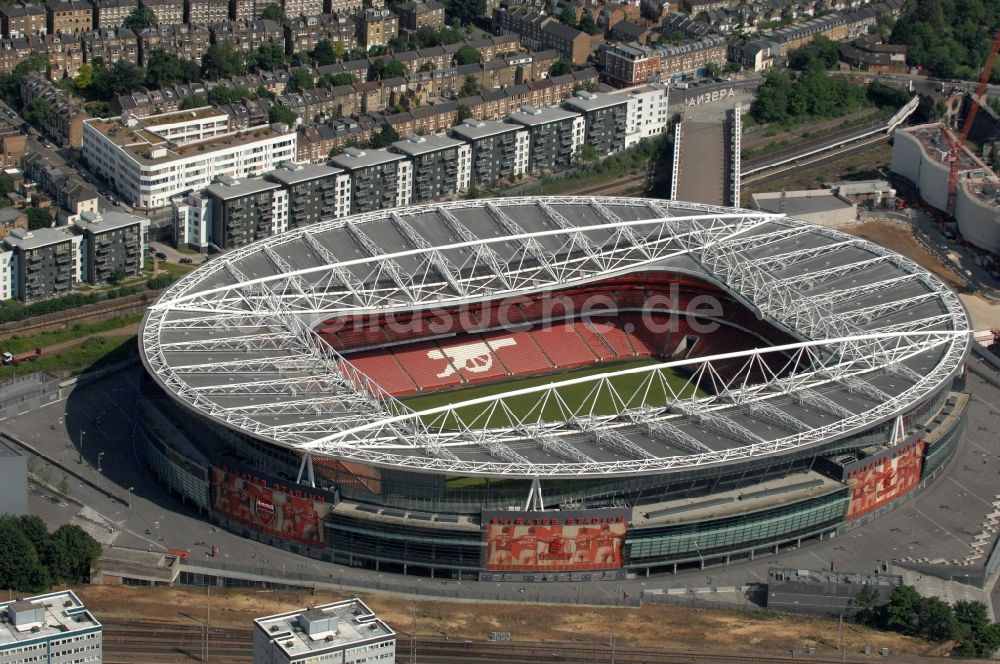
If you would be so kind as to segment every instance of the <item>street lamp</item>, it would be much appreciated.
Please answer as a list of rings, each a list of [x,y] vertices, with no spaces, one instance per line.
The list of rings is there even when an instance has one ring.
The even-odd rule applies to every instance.
[[[105,453],[100,451],[97,458],[97,484],[100,489],[100,479],[102,471],[102,458]]]
[[[82,454],[84,450],[84,441],[85,431],[81,429],[79,439],[80,446],[79,444],[79,463],[83,464]]]
[[[131,508],[131,503],[132,495],[134,490],[134,486],[130,486],[128,489],[128,507]]]

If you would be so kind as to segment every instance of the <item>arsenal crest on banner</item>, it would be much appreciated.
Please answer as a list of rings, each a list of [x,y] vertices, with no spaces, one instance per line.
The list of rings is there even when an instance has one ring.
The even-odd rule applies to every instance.
[[[258,497],[255,503],[255,511],[257,518],[265,527],[270,526],[275,516],[275,508],[273,503]]]

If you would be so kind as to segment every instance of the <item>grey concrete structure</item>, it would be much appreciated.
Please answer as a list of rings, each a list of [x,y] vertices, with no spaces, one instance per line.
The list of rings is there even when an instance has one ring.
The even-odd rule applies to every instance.
[[[16,449],[0,439],[0,514],[18,516],[28,514],[27,493],[27,465],[26,458]]]
[[[146,229],[148,220],[130,214],[118,212],[107,212],[100,214],[83,212],[76,224],[83,234],[82,273],[84,280],[91,284],[99,284],[140,276],[143,266],[146,244]]]
[[[389,150],[409,157],[412,167],[412,203],[426,202],[451,196],[467,190],[469,186],[471,162],[471,148],[466,142],[457,139],[434,135],[421,136],[411,135],[403,140],[392,144]]]
[[[87,664],[102,662],[102,626],[87,609],[73,591],[62,591],[22,599],[0,604],[0,614],[5,618],[0,623],[0,664]]]
[[[323,220],[343,217],[350,213],[351,178],[349,174],[342,169],[323,165],[305,165],[288,163],[267,174],[266,178],[282,185],[287,190],[288,204],[288,228],[297,228]]]
[[[524,106],[520,111],[509,115],[508,122],[528,127],[530,138],[530,150],[529,171],[534,173],[565,168],[573,163],[578,147],[584,142],[585,120],[581,114],[557,108],[539,108]]]
[[[527,171],[529,156],[529,133],[527,129],[508,123],[496,121],[480,121],[470,118],[450,130],[451,135],[467,142],[471,149],[471,162],[470,187],[490,187],[502,180],[510,181]]]
[[[620,95],[601,94],[582,90],[563,102],[563,108],[582,114],[585,120],[585,144],[592,146],[601,157],[625,150],[628,119],[628,99]]]
[[[212,235],[215,244],[221,249],[226,250],[236,248],[281,231],[280,226],[276,229],[276,215],[281,215],[283,210],[277,208],[274,193],[281,189],[280,184],[256,178],[242,181],[223,177],[219,182],[206,188],[205,193],[210,201],[211,211]],[[288,210],[284,210],[286,219]]]
[[[412,165],[405,155],[383,149],[366,151],[349,148],[329,160],[333,164],[351,173],[351,197],[350,214],[356,214],[384,209],[410,203],[412,195]]]
[[[349,662],[353,664],[394,664],[396,633],[385,623],[359,598],[348,600],[260,618],[254,620],[253,639],[254,645],[253,664],[289,664],[301,662]]]
[[[49,228],[31,231],[15,230],[4,239],[4,246],[14,254],[12,264],[12,283],[13,295],[23,302],[31,302],[67,293],[80,278],[80,237],[67,228]]]

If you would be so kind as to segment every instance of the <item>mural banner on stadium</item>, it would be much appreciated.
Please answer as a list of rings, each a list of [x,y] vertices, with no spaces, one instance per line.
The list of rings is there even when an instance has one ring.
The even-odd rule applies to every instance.
[[[920,481],[925,442],[921,439],[910,444],[891,451],[871,462],[850,472],[847,481],[852,490],[851,501],[848,509],[847,520],[853,520],[878,508],[906,494],[915,488]]]
[[[315,547],[325,547],[323,522],[335,503],[334,496],[325,492],[300,486],[288,486],[275,478],[225,465],[220,464],[212,467],[212,502],[214,510],[231,519],[251,526],[255,529],[273,536],[295,541]]]
[[[628,522],[628,511],[619,509],[601,509],[581,511],[524,512],[482,512],[483,535],[486,545],[484,568],[489,570],[523,572],[608,570],[622,568],[624,543]]]

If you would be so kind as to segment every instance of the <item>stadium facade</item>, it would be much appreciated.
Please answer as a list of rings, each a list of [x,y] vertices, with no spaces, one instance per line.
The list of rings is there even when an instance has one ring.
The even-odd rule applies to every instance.
[[[322,559],[387,571],[497,580],[614,578],[732,560],[852,529],[908,499],[942,469],[963,433],[966,396],[961,391],[970,339],[965,308],[943,283],[913,262],[859,238],[778,215],[670,201],[629,198],[558,197],[479,200],[383,210],[296,229],[223,255],[173,285],[147,315],[140,338],[144,371],[140,447],[152,470],[175,494],[223,526],[254,539]]]

